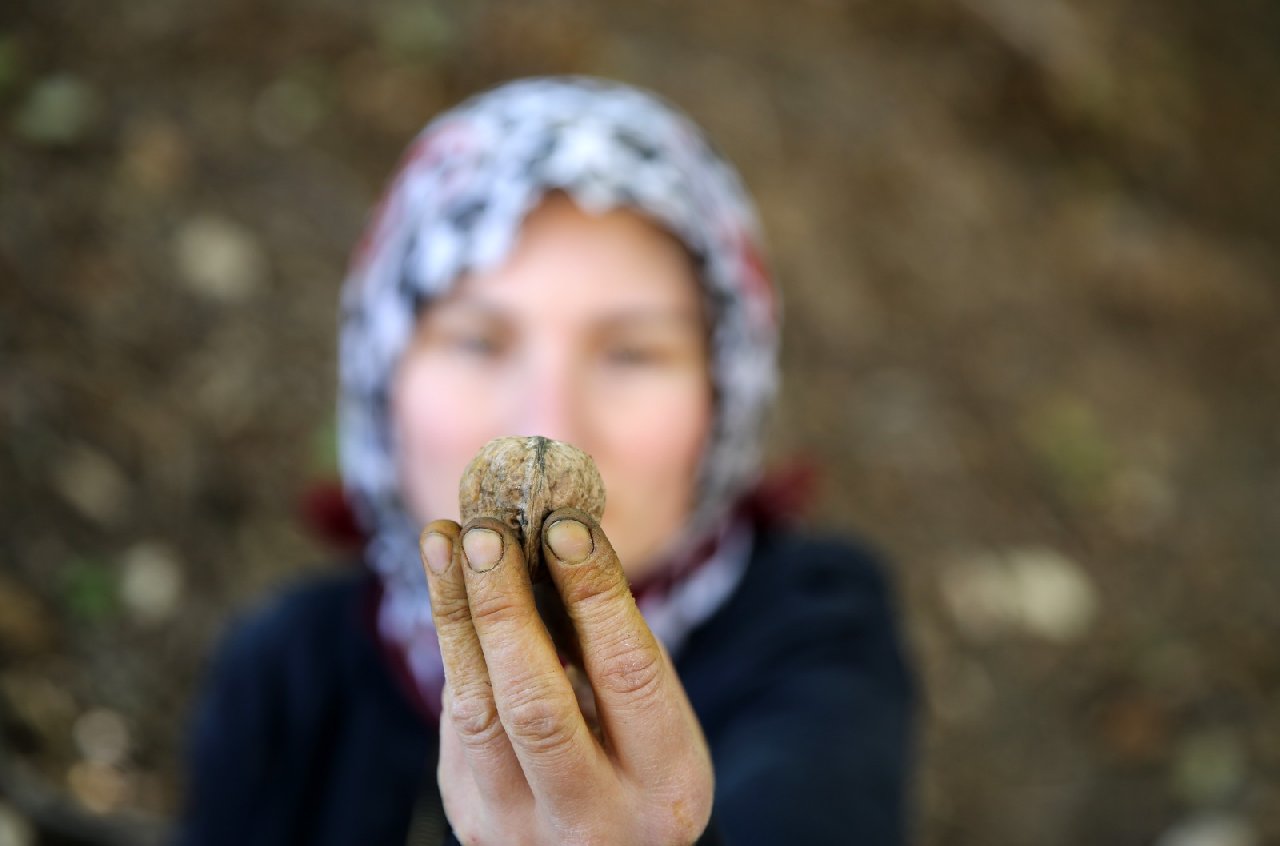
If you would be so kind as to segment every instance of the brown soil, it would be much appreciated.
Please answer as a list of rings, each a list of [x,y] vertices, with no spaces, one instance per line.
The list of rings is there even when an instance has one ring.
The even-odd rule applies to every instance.
[[[181,796],[182,733],[209,648],[236,611],[334,558],[297,520],[297,500],[313,480],[331,475],[335,306],[345,255],[400,148],[433,112],[508,76],[554,71],[602,73],[656,88],[691,112],[741,167],[762,208],[786,302],[785,392],[772,440],[776,456],[809,455],[825,469],[818,523],[865,534],[889,552],[927,697],[921,743],[920,844],[1064,846],[1151,843],[1171,829],[1203,846],[1280,841],[1280,317],[1280,167],[1280,7],[1267,3],[945,0],[650,3],[195,0],[10,0],[0,10],[0,512],[0,824],[25,843],[148,842],[171,820]]]

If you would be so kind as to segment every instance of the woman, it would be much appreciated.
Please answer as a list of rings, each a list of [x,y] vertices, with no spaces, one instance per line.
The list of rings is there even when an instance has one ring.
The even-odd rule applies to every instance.
[[[762,418],[774,391],[777,306],[760,254],[755,216],[736,176],[692,124],[650,94],[612,83],[570,76],[516,81],[474,98],[434,120],[411,146],[353,260],[342,302],[340,437],[345,489],[368,536],[364,573],[297,588],[236,628],[218,657],[197,725],[183,843],[425,844],[455,835],[464,843],[903,843],[912,694],[881,572],[864,548],[795,536],[759,507],[758,450]],[[581,666],[563,665],[537,617],[518,541],[495,519],[456,524],[458,476],[475,451],[494,436],[534,434],[574,443],[596,458],[609,495],[602,524],[579,512],[551,514],[545,525],[548,569],[570,613],[581,648]]]

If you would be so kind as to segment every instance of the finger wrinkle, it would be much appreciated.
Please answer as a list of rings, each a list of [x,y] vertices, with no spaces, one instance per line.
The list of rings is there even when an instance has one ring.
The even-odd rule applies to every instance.
[[[609,621],[639,613],[626,581],[603,578],[594,578],[570,581],[563,586],[562,593],[567,608],[574,621]]]
[[[595,683],[611,693],[624,697],[637,706],[653,701],[661,691],[665,667],[660,654],[656,650],[632,647],[619,654],[601,661],[592,676]]]
[[[503,723],[512,742],[534,754],[554,757],[558,754],[573,754],[577,749],[578,731],[582,721],[576,712],[576,700],[571,708],[558,696],[549,696],[544,692],[535,692],[514,698],[503,710]]]
[[[527,627],[536,615],[531,599],[524,601],[517,600],[508,593],[503,591],[483,592],[478,591],[470,597],[469,605],[471,618],[477,627],[498,631]]]
[[[465,594],[457,595],[447,594],[442,591],[431,591],[432,610],[438,632],[451,627],[461,625],[471,625],[471,610]]]
[[[629,586],[620,566],[609,566],[604,560],[574,565],[558,564],[556,575],[560,583],[567,589],[582,592],[586,594],[612,591],[621,588],[629,590]]]
[[[472,691],[462,688],[456,688],[452,697],[449,709],[449,718],[460,740],[470,750],[483,750],[500,738],[503,733],[503,726],[491,695],[486,692]]]

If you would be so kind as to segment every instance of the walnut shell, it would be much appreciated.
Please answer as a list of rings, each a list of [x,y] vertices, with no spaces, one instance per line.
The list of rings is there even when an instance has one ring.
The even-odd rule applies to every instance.
[[[547,515],[562,507],[576,507],[600,521],[605,508],[605,489],[599,472],[590,456],[572,445],[539,436],[526,437],[501,437],[488,442],[474,457],[462,475],[459,488],[461,518],[464,523],[478,516],[494,517],[512,527],[520,539],[531,578],[542,576],[542,527]]]

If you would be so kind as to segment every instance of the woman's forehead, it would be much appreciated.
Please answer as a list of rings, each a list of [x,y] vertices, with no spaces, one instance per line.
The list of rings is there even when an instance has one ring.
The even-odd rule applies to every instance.
[[[575,296],[566,297],[554,295],[568,286],[558,285],[551,291],[552,297],[538,296],[538,289],[513,286],[486,288],[483,280],[464,280],[447,295],[431,305],[423,316],[441,320],[456,320],[510,324],[544,324],[555,329],[579,325],[610,331],[627,329],[678,330],[705,328],[699,301],[694,298],[679,298],[654,295],[652,288],[637,290],[615,286],[602,286]]]
[[[554,312],[554,319],[548,323],[559,326],[575,322],[606,330],[651,329],[657,331],[680,330],[700,330],[704,328],[701,313],[693,303],[667,304],[635,302],[607,302],[606,296],[594,301],[578,301],[573,308],[555,307],[546,310]],[[430,307],[426,314],[439,319],[505,323],[540,322],[544,319],[541,311],[526,307],[528,300],[514,302],[498,297],[488,296],[486,292],[456,291]]]
[[[621,209],[598,215],[584,213],[567,200],[544,204],[528,218],[513,249],[496,268],[464,274],[443,303],[448,302],[499,310],[540,305],[550,308],[611,313],[681,313],[697,307],[701,297],[696,272],[690,257],[671,236],[640,215]]]

